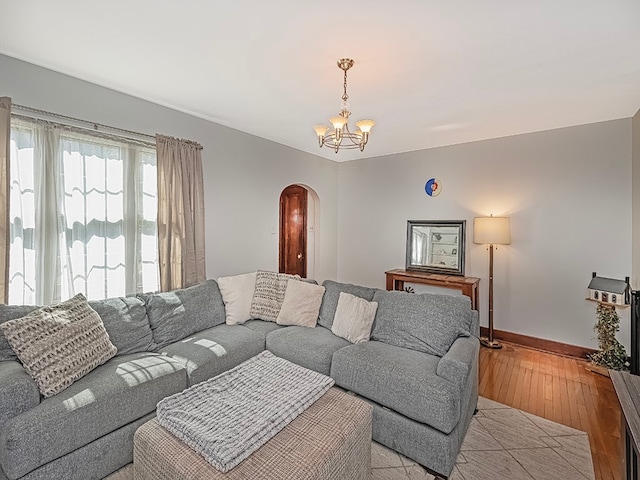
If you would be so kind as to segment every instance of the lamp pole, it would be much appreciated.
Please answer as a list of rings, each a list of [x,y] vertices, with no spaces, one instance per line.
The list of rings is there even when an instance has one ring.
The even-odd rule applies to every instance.
[[[499,349],[503,346],[498,342],[494,340],[493,317],[493,256],[494,246],[491,242],[489,245],[489,324],[488,339],[482,338],[481,342],[484,346],[495,349]]]
[[[491,217],[478,217],[474,218],[474,243],[488,245],[489,250],[489,320],[488,337],[482,337],[479,342],[488,348],[499,349],[503,346],[494,339],[494,332],[493,323],[494,317],[493,294],[493,280],[494,246],[510,244],[511,242],[509,217]]]

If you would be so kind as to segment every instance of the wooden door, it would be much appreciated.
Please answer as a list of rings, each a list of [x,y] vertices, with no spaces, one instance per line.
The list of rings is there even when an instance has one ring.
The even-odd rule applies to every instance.
[[[283,273],[300,275],[302,278],[306,278],[307,268],[307,191],[304,187],[297,185],[289,185],[282,193],[280,199],[280,226],[279,249],[279,271]]]

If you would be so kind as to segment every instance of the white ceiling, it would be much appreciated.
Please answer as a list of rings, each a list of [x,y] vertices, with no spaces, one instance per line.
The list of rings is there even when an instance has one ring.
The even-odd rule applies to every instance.
[[[286,145],[338,161],[375,156],[633,116],[640,107],[640,0],[466,0],[435,1],[431,0],[362,1],[246,0],[111,0],[102,2],[81,0],[0,0],[0,52]],[[377,121],[365,152],[319,149],[312,126],[339,112],[343,72],[335,65],[339,57],[352,57],[356,63],[349,73],[351,119],[371,118]]]

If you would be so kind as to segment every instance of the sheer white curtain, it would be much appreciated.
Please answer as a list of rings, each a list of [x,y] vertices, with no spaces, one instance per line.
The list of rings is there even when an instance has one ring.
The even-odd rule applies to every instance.
[[[205,266],[204,199],[201,153],[202,147],[197,143],[156,134],[158,174],[158,233],[160,285],[162,291],[186,287],[202,282],[206,279]]]
[[[47,122],[13,118],[11,130],[11,218],[10,303],[48,304],[82,292],[90,299],[108,298],[143,291],[156,291],[158,283],[156,217],[157,216],[155,148],[104,136],[87,133]]]

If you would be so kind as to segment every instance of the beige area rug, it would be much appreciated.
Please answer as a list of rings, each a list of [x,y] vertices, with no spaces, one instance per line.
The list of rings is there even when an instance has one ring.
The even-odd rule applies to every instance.
[[[473,418],[450,479],[455,480],[581,480],[595,478],[588,437],[586,433],[480,397],[478,405],[479,412]],[[372,480],[432,480],[436,478],[416,463],[373,441],[372,446]],[[133,480],[133,468],[129,465],[106,478],[110,480]]]
[[[479,411],[472,420],[453,471],[448,479],[453,480],[581,480],[595,478],[588,437],[586,433],[504,405],[481,397],[478,403]],[[372,449],[373,480],[431,480],[435,478],[414,462],[373,442]]]

